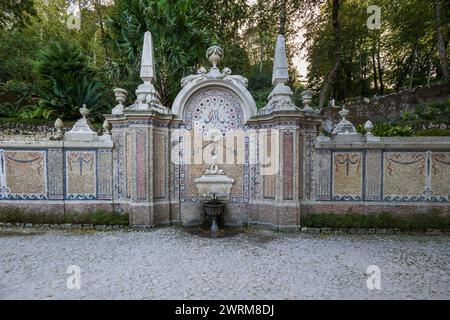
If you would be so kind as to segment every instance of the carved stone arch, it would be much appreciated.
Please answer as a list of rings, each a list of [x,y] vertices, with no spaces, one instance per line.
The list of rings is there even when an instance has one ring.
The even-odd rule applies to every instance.
[[[239,83],[234,83],[231,81],[220,79],[208,79],[197,83],[193,82],[189,83],[180,91],[175,100],[172,107],[172,112],[175,116],[175,118],[188,122],[190,121],[184,117],[188,114],[184,111],[188,106],[190,107],[195,98],[200,99],[202,95],[206,95],[209,93],[213,94],[218,97],[220,94],[229,98],[235,103],[239,103],[239,108],[235,107],[235,111],[241,110],[242,114],[242,121],[241,125],[245,124],[248,120],[257,114],[257,110],[255,101],[246,87]]]

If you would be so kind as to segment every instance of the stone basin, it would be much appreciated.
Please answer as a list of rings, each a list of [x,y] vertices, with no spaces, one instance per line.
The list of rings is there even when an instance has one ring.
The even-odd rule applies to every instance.
[[[205,174],[200,177],[195,179],[194,182],[198,191],[199,196],[203,198],[211,198],[212,195],[215,194],[217,198],[228,198],[231,191],[232,186],[234,182],[234,179],[230,178],[225,175],[215,174]]]

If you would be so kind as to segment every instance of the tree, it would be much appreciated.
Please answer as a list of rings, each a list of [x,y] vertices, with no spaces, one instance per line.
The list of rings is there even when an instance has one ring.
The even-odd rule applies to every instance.
[[[214,36],[208,29],[203,10],[198,0],[118,0],[108,22],[108,41],[112,50],[111,66],[108,71],[109,76],[115,85],[119,85],[132,90],[140,83],[139,72],[140,57],[144,32],[148,30],[152,32],[154,45],[155,56],[156,80],[155,85],[160,94],[160,99],[163,104],[170,107],[173,100],[180,87],[179,82],[182,77],[195,71],[204,59],[206,50],[214,41]]]
[[[89,67],[87,58],[78,47],[68,42],[61,41],[55,42],[50,43],[46,49],[39,52],[35,67],[41,86],[40,90],[41,106],[56,111],[60,117],[68,119],[75,119],[79,117],[78,109],[85,103],[95,117],[99,117],[104,110],[104,106],[101,101],[103,85],[96,78],[96,72]]]
[[[17,26],[22,26],[30,22],[31,17],[35,16],[36,12],[33,0],[23,0],[19,1],[9,0],[2,0],[0,3],[0,29],[6,28],[11,29]]]
[[[448,69],[448,64],[447,59],[444,39],[442,22],[441,15],[441,5],[440,0],[434,0],[435,25],[437,42],[437,45],[439,53],[439,58],[441,66],[443,76],[446,82],[450,84],[450,77]]]
[[[328,74],[320,92],[319,99],[319,109],[321,109],[324,105],[331,87],[341,66],[342,54],[341,32],[341,28],[339,20],[339,11],[341,3],[341,0],[332,0],[332,20],[334,41],[335,59],[334,65]]]

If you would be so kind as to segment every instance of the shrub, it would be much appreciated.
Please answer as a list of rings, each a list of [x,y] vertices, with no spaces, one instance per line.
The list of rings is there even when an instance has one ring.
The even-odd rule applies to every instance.
[[[45,224],[59,224],[64,223],[103,225],[129,225],[129,216],[126,214],[120,214],[116,212],[110,212],[102,210],[97,210],[85,213],[76,213],[74,212],[62,214],[49,213],[42,213],[26,212],[20,209],[0,209],[0,222],[9,223],[22,223]]]
[[[342,214],[330,213],[309,214],[301,218],[301,225],[307,227],[315,227],[320,228],[324,227],[335,228],[396,228],[406,230],[446,229],[450,229],[450,216],[441,213],[437,211],[431,211],[427,213],[421,213],[405,215],[395,215],[387,212],[366,214],[356,213],[350,211]]]
[[[376,136],[382,137],[399,136],[411,136],[415,133],[410,125],[394,125],[386,122],[376,121],[373,128],[372,133]],[[365,132],[363,124],[359,124],[356,128],[357,132],[364,134]]]
[[[435,128],[431,128],[429,129],[425,129],[417,132],[416,135],[417,136],[450,136],[450,129],[443,129]]]
[[[52,42],[45,51],[39,51],[38,58],[35,64],[35,70],[41,82],[39,94],[40,98],[40,106],[44,109],[50,109],[55,110],[58,116],[67,119],[77,119],[80,117],[78,109],[84,104],[91,110],[91,116],[98,117],[107,110],[105,106],[101,102],[103,85],[97,78],[95,73],[91,68],[86,57],[78,47],[67,42]]]

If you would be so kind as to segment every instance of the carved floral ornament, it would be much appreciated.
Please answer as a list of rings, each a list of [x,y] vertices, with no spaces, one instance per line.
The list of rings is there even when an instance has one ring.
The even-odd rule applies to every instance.
[[[200,96],[199,92],[213,92],[218,98],[216,102],[225,104],[229,102],[222,101],[222,97],[233,97],[233,101],[229,100],[236,112],[242,114],[242,119],[244,123],[250,118],[257,114],[256,103],[247,88],[248,80],[244,77],[240,75],[232,75],[230,69],[226,67],[221,70],[217,67],[224,55],[223,49],[218,46],[213,46],[207,49],[206,55],[212,65],[208,71],[204,66],[197,70],[197,74],[187,76],[181,79],[181,83],[182,89],[177,96],[172,107],[172,111],[175,116],[188,122],[192,120],[185,117],[190,114],[186,110],[189,108],[193,98]],[[206,101],[205,99],[204,103],[209,105],[206,111],[202,111],[203,113],[213,111],[210,109],[217,109],[214,105],[213,101]],[[220,119],[227,122],[233,127],[232,120],[228,119]],[[241,108],[241,112],[236,111]],[[224,105],[225,109],[228,108]]]

